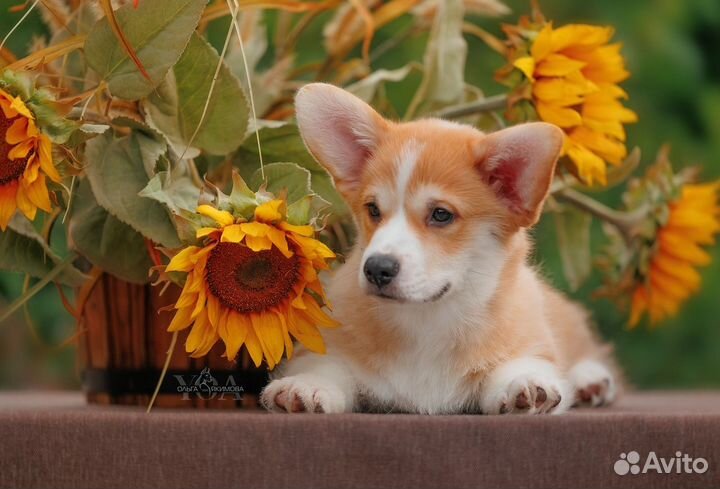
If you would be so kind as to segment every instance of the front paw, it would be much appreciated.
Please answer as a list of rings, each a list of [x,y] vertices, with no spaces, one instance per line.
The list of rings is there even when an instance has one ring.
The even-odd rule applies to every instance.
[[[295,413],[303,412],[314,413],[337,413],[349,411],[349,403],[342,389],[319,377],[308,375],[297,375],[274,380],[264,389],[261,395],[261,402],[269,411]]]
[[[528,358],[515,360],[502,365],[491,373],[481,391],[481,410],[487,414],[556,414],[566,410],[570,403],[569,397],[566,393],[567,387],[554,366],[549,362],[538,359]]]

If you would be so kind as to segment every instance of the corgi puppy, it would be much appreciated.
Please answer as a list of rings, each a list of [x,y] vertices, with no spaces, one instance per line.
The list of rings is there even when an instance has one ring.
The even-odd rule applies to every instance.
[[[608,347],[601,344],[591,330],[586,312],[546,284],[527,260],[531,247],[526,230],[538,221],[564,140],[561,130],[547,123],[527,123],[486,135],[472,127],[433,118],[398,124],[384,119],[368,105],[341,88],[315,83],[304,86],[296,96],[297,121],[307,148],[331,174],[337,188],[352,210],[358,228],[358,244],[327,285],[335,317],[342,326],[324,333],[328,354],[320,355],[301,350],[281,368],[260,398],[270,411],[339,413],[363,410],[426,413],[546,414],[563,412],[578,402],[595,406],[612,402],[618,388]]]

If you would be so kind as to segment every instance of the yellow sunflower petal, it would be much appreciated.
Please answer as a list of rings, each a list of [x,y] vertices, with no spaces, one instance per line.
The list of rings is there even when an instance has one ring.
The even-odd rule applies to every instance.
[[[272,363],[276,364],[281,361],[283,354],[285,345],[282,330],[282,325],[277,315],[272,311],[268,311],[263,313],[251,315],[251,319],[255,333],[260,338],[262,343],[266,346],[267,351],[272,359]]]
[[[27,139],[16,145],[8,152],[8,158],[12,160],[26,158],[35,145],[35,141],[31,139]]]
[[[286,258],[292,257],[293,253],[289,248],[287,241],[285,232],[282,231],[272,226],[268,231],[267,236],[270,240],[281,252]]]
[[[239,243],[244,239],[245,235],[240,224],[233,224],[224,228],[223,227],[221,241],[224,242]]]
[[[581,48],[586,49],[600,46],[609,42],[614,33],[613,27],[605,27],[582,24],[568,24],[553,31],[552,36],[552,51],[562,51],[569,48],[577,49]]]
[[[531,48],[531,54],[535,61],[540,61],[550,54],[552,50],[553,29],[551,24],[546,24],[540,31],[534,41]]]
[[[214,220],[222,226],[227,226],[234,223],[234,218],[230,212],[217,209],[216,208],[206,204],[200,205],[197,209],[198,213]]]
[[[246,337],[245,341],[245,345],[252,360],[256,367],[260,367],[262,363],[263,357],[263,352],[261,344],[254,331],[254,328],[248,328]]]
[[[45,175],[40,174],[35,181],[24,187],[25,196],[36,206],[44,211],[49,212],[52,210],[52,205],[50,201],[49,193],[46,184]]]
[[[41,134],[38,155],[40,159],[40,167],[53,182],[59,183],[62,179],[59,174],[53,163],[52,154],[52,143],[46,135]]]
[[[17,208],[23,213],[28,220],[32,221],[35,219],[37,211],[37,207],[29,200],[25,194],[23,187],[20,185],[17,190],[16,200],[17,204]]]
[[[194,321],[191,315],[193,307],[186,307],[176,311],[174,316],[168,328],[167,332],[173,332],[182,330],[186,328]]]
[[[166,268],[167,272],[177,271],[178,272],[188,272],[193,269],[194,263],[191,259],[193,256],[200,248],[196,246],[189,246],[182,250],[172,258]]]
[[[314,236],[315,232],[314,226],[306,225],[301,226],[293,225],[283,221],[284,222],[279,223],[279,227],[283,230],[306,237],[310,237]]]
[[[287,322],[285,316],[278,312],[276,312],[281,324],[282,332],[285,345],[286,355],[288,359],[292,358],[294,350],[294,346],[287,327]]]
[[[194,353],[201,349],[207,342],[207,335],[213,336],[212,327],[211,329],[206,314],[202,315],[197,317],[186,340],[185,346],[188,353]]]
[[[220,324],[220,320],[222,313],[222,305],[217,297],[210,293],[207,298],[207,305],[208,317],[211,323],[214,327],[218,328]]]
[[[607,181],[606,178],[606,165],[603,159],[581,145],[573,143],[568,146],[567,153],[568,156],[574,164],[582,181],[588,185],[592,185],[596,182],[605,185]]]
[[[23,174],[24,183],[27,184],[35,182],[37,179],[39,174],[40,166],[39,162],[35,155],[31,155],[27,161],[25,170]]]
[[[535,70],[535,74],[540,76],[555,77],[560,77],[565,76],[573,72],[579,71],[586,66],[585,62],[570,58],[560,54],[549,54],[544,60],[537,64]]]
[[[12,183],[5,185],[0,185],[0,230],[5,231],[10,220],[15,212],[17,206],[16,197],[18,187],[17,183]]]
[[[666,255],[662,255],[655,258],[653,265],[675,280],[680,284],[693,292],[699,289],[701,278],[698,272],[689,264]]]
[[[187,292],[183,289],[183,291],[178,299],[175,304],[175,308],[178,309],[185,308],[191,306],[195,306],[197,302],[197,293]],[[188,284],[186,281],[186,288]]]
[[[514,61],[513,66],[521,71],[526,77],[532,81],[535,81],[534,75],[535,65],[535,61],[532,57],[529,56],[525,57],[521,57]]]
[[[265,237],[267,234],[270,227],[268,224],[257,222],[249,222],[240,224],[241,230],[245,233],[250,236],[257,237]]]
[[[269,238],[265,237],[258,237],[247,235],[245,238],[245,242],[250,249],[255,252],[261,251],[268,250],[272,248],[272,242]]]
[[[568,128],[582,124],[582,119],[580,115],[576,110],[551,104],[538,100],[536,103],[536,109],[541,120],[554,124],[562,128]]]
[[[19,143],[28,139],[28,119],[20,117],[14,120],[10,126],[7,130],[5,134],[5,141],[11,145],[15,145]]]
[[[202,227],[197,229],[196,234],[196,238],[199,239],[206,237],[212,234],[220,231],[220,229],[219,228],[209,227]]]
[[[662,248],[662,252],[670,255],[680,260],[699,266],[703,266],[708,265],[711,261],[711,256],[699,246],[692,241],[685,238],[682,233],[669,232],[664,230],[659,233],[659,241]]]
[[[285,203],[281,200],[273,200],[256,207],[254,214],[257,221],[269,223],[281,220],[283,216],[280,211],[281,206]]]
[[[18,113],[29,119],[34,119],[33,115],[20,97],[14,97],[11,103],[11,107]]]
[[[647,300],[644,288],[641,287],[637,289],[633,295],[631,311],[631,314],[629,322],[629,326],[632,328],[636,326],[647,309]]]
[[[225,322],[222,322],[218,330],[220,336],[226,346],[226,352],[228,359],[235,359],[246,338],[251,325],[248,317],[235,311],[230,311]]]

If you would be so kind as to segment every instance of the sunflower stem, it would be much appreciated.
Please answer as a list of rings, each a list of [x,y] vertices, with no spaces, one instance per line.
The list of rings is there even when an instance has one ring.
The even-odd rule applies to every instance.
[[[507,107],[507,94],[500,94],[479,100],[467,103],[451,106],[438,111],[431,115],[436,117],[448,119],[453,119],[486,112],[493,112]]]
[[[645,214],[644,210],[640,209],[631,213],[627,212],[618,211],[609,207],[586,195],[568,187],[563,187],[552,194],[559,201],[567,203],[587,212],[593,216],[616,227],[628,241],[634,237],[637,227],[641,219]]]

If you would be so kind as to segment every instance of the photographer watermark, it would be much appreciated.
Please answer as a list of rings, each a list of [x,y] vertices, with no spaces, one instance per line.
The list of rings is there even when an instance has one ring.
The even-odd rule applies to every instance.
[[[708,471],[709,465],[707,460],[701,457],[695,458],[678,450],[672,457],[660,457],[653,451],[649,452],[642,463],[640,454],[636,451],[631,451],[626,453],[621,453],[619,458],[615,463],[613,467],[615,473],[622,476],[627,475],[634,475],[650,473],[667,474],[702,474]]]
[[[193,375],[188,379],[183,375],[172,375],[178,381],[177,392],[182,394],[183,400],[190,400],[192,395],[204,400],[216,399],[221,400],[241,400],[244,390],[242,386],[238,386],[234,379],[233,375],[226,375],[224,384],[221,384],[211,373],[209,367],[205,367],[198,375]]]

